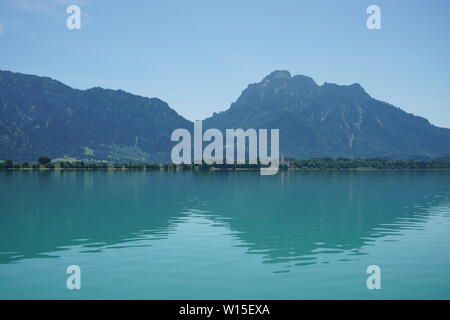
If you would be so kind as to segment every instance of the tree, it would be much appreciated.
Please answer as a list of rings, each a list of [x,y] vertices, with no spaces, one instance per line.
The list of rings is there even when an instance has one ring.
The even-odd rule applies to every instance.
[[[38,161],[40,165],[45,166],[46,166],[51,162],[51,158],[50,158],[46,156],[43,156],[39,157]]]
[[[3,163],[3,167],[6,168],[12,168],[13,166],[13,161],[9,160],[5,160]]]

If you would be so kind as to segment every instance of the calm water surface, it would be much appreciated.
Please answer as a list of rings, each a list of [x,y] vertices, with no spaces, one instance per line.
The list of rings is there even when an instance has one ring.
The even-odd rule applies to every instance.
[[[120,171],[4,172],[0,173],[0,299],[80,299],[118,298],[133,299],[309,299],[314,298],[337,299],[394,299],[450,299],[450,171],[363,172],[285,172],[272,177],[261,176],[256,172],[213,173]],[[382,290],[368,290],[366,286],[366,268],[373,264],[380,265],[382,272]],[[81,290],[67,290],[66,285],[66,267],[73,264],[81,266]]]

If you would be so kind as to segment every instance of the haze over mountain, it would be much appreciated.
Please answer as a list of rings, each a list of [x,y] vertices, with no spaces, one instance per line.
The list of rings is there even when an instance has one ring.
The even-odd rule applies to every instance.
[[[204,122],[204,127],[214,127],[222,130],[226,128],[280,128],[280,147],[284,155],[299,158],[326,157],[349,157],[432,158],[450,154],[450,130],[433,126],[426,119],[407,113],[400,109],[389,104],[370,97],[359,84],[341,85],[326,83],[320,86],[307,76],[298,75],[292,77],[288,71],[274,71],[258,83],[250,84],[228,110],[215,114]]]
[[[439,128],[430,124],[426,119],[407,113],[389,104],[372,98],[357,84],[346,86],[326,83],[320,86],[307,76],[291,76],[288,71],[274,71],[258,83],[250,84],[228,110],[215,114],[204,121],[204,128],[251,128],[280,129],[280,142],[283,155],[300,158],[323,157],[354,157],[431,158],[450,155],[450,129]],[[160,99],[137,96],[123,91],[98,88],[83,90],[74,89],[50,78],[0,71],[0,159],[22,160],[35,160],[42,155],[58,158],[92,159],[114,161],[170,161],[170,152],[174,143],[170,141],[170,134],[177,128],[192,129],[192,123],[179,115]]]

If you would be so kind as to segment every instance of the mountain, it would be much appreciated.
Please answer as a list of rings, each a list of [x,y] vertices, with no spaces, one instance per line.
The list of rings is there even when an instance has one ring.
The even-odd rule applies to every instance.
[[[370,97],[359,84],[341,85],[326,83],[320,86],[315,83],[313,79],[301,75],[293,76],[287,71],[274,71],[258,83],[250,84],[228,110],[215,114],[203,122],[204,128],[217,128],[222,130],[226,128],[255,128],[280,129],[280,147],[284,156],[300,158],[325,157],[348,157],[431,158],[450,155],[450,130],[434,126],[425,119],[405,112],[399,108]]]
[[[173,144],[170,140],[171,132],[177,128],[192,128],[191,122],[180,116],[164,102],[156,98],[146,98],[128,93],[121,90],[111,90],[99,88],[84,90],[76,90],[53,79],[4,71],[0,71],[0,159],[25,160],[35,160],[42,155],[60,158],[93,159],[115,161],[169,161]]]
[[[203,122],[204,129],[251,128],[280,129],[280,145],[283,156],[301,158],[324,157],[347,157],[430,158],[450,156],[450,130],[433,126],[425,119],[405,112],[389,104],[370,97],[359,84],[344,86],[327,83],[319,86],[311,78],[299,75],[293,76],[287,71],[274,71],[258,83],[250,84],[228,110],[215,114]],[[85,90],[77,90],[49,78],[0,71],[0,159],[35,161],[39,156],[46,155],[53,158],[106,160],[111,161],[170,161],[170,152],[175,143],[170,141],[170,134],[177,128],[192,129],[192,123],[179,115],[160,99],[142,97],[119,90],[96,88]]]

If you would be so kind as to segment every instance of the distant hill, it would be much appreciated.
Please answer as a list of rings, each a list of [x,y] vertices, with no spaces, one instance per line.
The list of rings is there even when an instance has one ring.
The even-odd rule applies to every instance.
[[[405,112],[389,104],[372,98],[357,84],[346,86],[326,83],[319,86],[311,78],[299,75],[292,77],[288,71],[274,71],[258,83],[250,84],[228,110],[215,114],[203,122],[204,128],[280,128],[280,141],[282,154],[287,157],[305,158],[322,157],[375,157],[424,159],[450,156],[450,130],[433,126],[425,119]],[[85,90],[76,90],[50,78],[0,71],[0,160],[34,161],[43,154],[53,158],[106,160],[111,161],[144,161],[155,162],[170,161],[170,152],[174,144],[170,140],[171,132],[178,127],[192,129],[192,123],[179,115],[160,99],[142,97],[119,90],[96,88]]]
[[[300,158],[325,157],[351,157],[430,158],[450,155],[450,130],[433,126],[425,119],[406,112],[389,104],[370,97],[358,83],[346,86],[327,83],[319,86],[311,78],[300,75],[292,77],[288,71],[274,71],[258,83],[250,84],[228,110],[215,114],[204,121],[204,127],[224,128],[280,128],[280,144],[283,155]]]
[[[146,98],[125,92],[96,88],[85,90],[76,90],[52,79],[4,71],[0,71],[0,159],[25,160],[35,160],[42,155],[47,155],[53,158],[64,158],[91,159],[115,161],[169,161],[171,148],[173,144],[170,140],[170,135],[175,128],[191,128],[191,123],[179,115],[164,102],[156,98]]]

